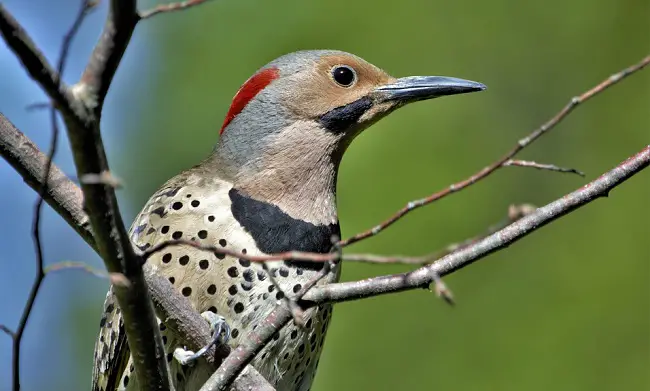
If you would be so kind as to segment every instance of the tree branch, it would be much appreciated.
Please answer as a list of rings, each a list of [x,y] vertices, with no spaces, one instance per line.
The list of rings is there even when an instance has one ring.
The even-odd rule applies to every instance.
[[[188,9],[195,6],[200,5],[208,1],[209,0],[188,0],[167,4],[159,5],[149,10],[144,11],[140,12],[140,19],[147,19],[160,14],[184,10]]]
[[[453,184],[447,188],[424,198],[410,202],[382,223],[368,230],[355,235],[338,243],[342,248],[376,235],[402,218],[407,214],[420,207],[427,205],[474,184],[490,175],[502,167],[516,155],[544,134],[551,130],[558,124],[580,104],[588,100],[650,64],[650,56],[646,56],[640,62],[612,75],[597,85],[578,96],[574,97],[554,116],[527,136],[519,140],[512,149],[496,161],[464,180]]]
[[[76,97],[83,102],[89,108],[93,110],[95,117],[100,118],[104,100],[123,55],[129,43],[133,32],[139,19],[136,9],[136,0],[114,0],[110,2],[109,13],[99,40],[94,49],[79,82],[73,88]]]
[[[145,267],[145,273],[150,292],[159,318],[164,321],[165,325],[177,335],[181,336],[183,341],[190,350],[196,351],[212,342],[209,327],[207,323],[192,306],[187,298],[183,296],[164,278],[151,272],[147,264]],[[275,390],[262,375],[252,366],[248,366],[245,370],[241,372],[232,386],[232,391],[247,391],[251,390],[270,391]],[[216,371],[231,352],[228,346],[218,345],[210,348],[203,357]]]
[[[30,187],[38,192],[45,175],[46,164],[48,157],[38,149],[36,145],[10,122],[4,115],[0,112],[0,154],[17,172]],[[54,163],[51,168],[46,192],[43,196],[45,200],[93,249],[97,250],[90,226],[89,218],[83,209],[83,194],[80,188],[65,175]]]
[[[14,53],[22,63],[30,75],[45,91],[48,95],[58,102],[64,102],[68,99],[62,95],[59,84],[59,75],[49,64],[42,53],[20,25],[6,9],[0,3],[0,31],[7,45]]]
[[[129,284],[114,284],[114,291],[123,314],[126,333],[140,383],[145,389],[165,391],[171,388],[164,348],[145,281],[140,259],[134,251],[123,223],[113,187],[103,185],[87,184],[82,181],[81,185],[84,196],[84,208],[88,214],[97,249],[110,273],[121,273]],[[89,174],[97,175],[109,171],[100,131],[99,124],[103,96],[85,94],[83,100],[77,99],[78,93],[73,93],[60,80],[60,76],[54,73],[43,57],[31,49],[35,47],[26,33],[4,8],[0,8],[0,30],[5,40],[23,63],[31,75],[45,90],[62,113],[67,128],[79,179]],[[123,24],[127,26],[138,19],[134,0],[121,1],[113,0],[106,28],[98,45],[94,52],[100,51],[104,57],[97,59],[99,73],[96,79],[110,82],[130,37],[132,29],[121,32],[119,28]],[[106,93],[109,83],[98,86],[96,91]]]
[[[407,273],[376,277],[354,282],[337,283],[313,288],[304,298],[312,304],[347,301],[418,288],[427,288],[436,276],[445,276],[509,245],[560,217],[601,197],[607,197],[610,191],[645,168],[650,164],[650,145],[645,148],[616,167],[595,180],[545,206],[539,208],[527,216],[468,247],[462,248],[445,256],[432,264]]]

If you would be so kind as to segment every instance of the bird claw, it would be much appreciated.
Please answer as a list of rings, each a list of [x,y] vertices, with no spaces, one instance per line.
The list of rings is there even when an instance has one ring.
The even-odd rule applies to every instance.
[[[201,315],[210,325],[211,330],[213,334],[213,341],[220,342],[225,345],[229,340],[231,336],[231,330],[224,317],[220,315],[218,315],[211,311],[204,311]],[[220,336],[223,332],[223,337]]]
[[[205,311],[201,315],[210,325],[212,332],[212,339],[209,344],[208,344],[195,353],[192,351],[181,348],[176,348],[173,354],[174,358],[182,365],[193,365],[196,360],[202,356],[214,345],[218,343],[226,344],[229,340],[231,335],[231,330],[224,317],[216,314],[210,311]]]
[[[181,365],[186,366],[193,366],[196,354],[193,351],[184,349],[184,348],[179,347],[174,350],[173,356]]]

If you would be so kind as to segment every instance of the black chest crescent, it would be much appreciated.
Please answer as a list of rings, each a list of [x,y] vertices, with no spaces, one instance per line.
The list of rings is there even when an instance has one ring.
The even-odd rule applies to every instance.
[[[261,251],[267,254],[279,253],[289,251],[299,251],[321,253],[329,252],[332,246],[332,236],[340,237],[340,229],[339,224],[317,225],[298,219],[293,218],[274,205],[251,198],[233,188],[228,192],[232,203],[231,210],[234,217],[239,223],[252,237]]]

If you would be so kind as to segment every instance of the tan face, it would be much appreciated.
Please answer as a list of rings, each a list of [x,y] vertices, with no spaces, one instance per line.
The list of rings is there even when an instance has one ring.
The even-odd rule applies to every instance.
[[[290,75],[290,82],[294,88],[286,89],[284,103],[301,118],[317,118],[335,108],[345,106],[371,94],[378,86],[393,83],[396,79],[377,67],[356,57],[339,54],[322,56],[311,70]]]

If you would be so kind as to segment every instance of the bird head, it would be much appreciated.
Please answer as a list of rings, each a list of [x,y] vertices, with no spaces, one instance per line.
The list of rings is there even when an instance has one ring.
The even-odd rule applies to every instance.
[[[481,91],[487,88],[478,82],[443,76],[415,76],[396,78],[377,67],[354,55],[342,51],[317,50],[296,52],[279,57],[260,69],[244,83],[234,97],[221,128],[219,145],[215,152],[221,166],[234,178],[233,182],[253,196],[277,204],[298,197],[313,199],[315,193],[333,193],[339,164],[343,153],[351,141],[363,130],[396,109],[409,103],[450,95]]]

